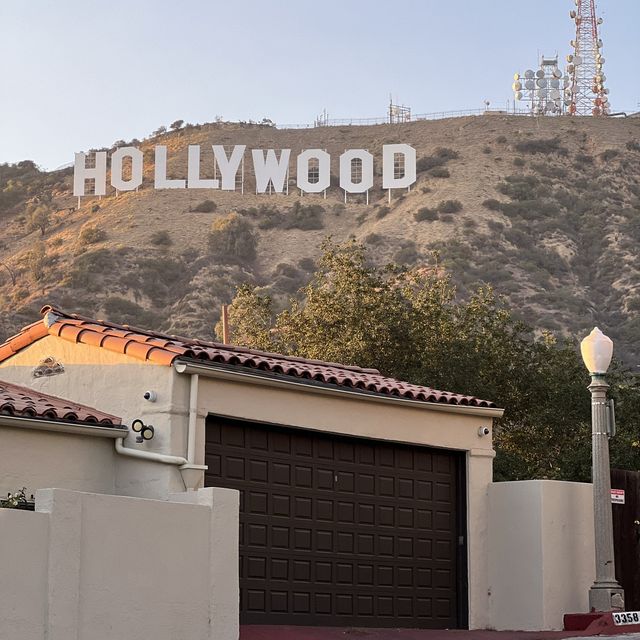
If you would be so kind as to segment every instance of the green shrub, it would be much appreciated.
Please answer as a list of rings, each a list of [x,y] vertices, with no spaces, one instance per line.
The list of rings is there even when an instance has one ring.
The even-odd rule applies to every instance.
[[[117,323],[153,329],[159,325],[160,321],[159,315],[151,311],[146,310],[138,304],[127,299],[116,296],[113,296],[106,299],[102,305],[108,319]]]
[[[460,212],[463,208],[462,203],[458,200],[445,200],[447,201],[442,201],[438,204],[437,209],[440,213],[451,214]]]
[[[250,223],[243,219],[235,212],[213,222],[208,241],[209,251],[215,259],[227,264],[251,262],[255,261],[257,240]]]
[[[580,153],[575,156],[575,166],[584,165],[592,165],[594,161],[593,157],[586,154]]]
[[[497,199],[491,198],[483,201],[482,205],[486,208],[492,211],[499,211],[501,208],[501,203]]]
[[[450,174],[449,170],[445,167],[435,167],[428,172],[432,177],[439,178],[449,178]]]
[[[369,233],[364,239],[364,243],[371,245],[376,246],[380,245],[384,243],[384,238],[380,234],[374,233]]]
[[[416,164],[417,172],[425,172],[444,165],[449,161],[459,158],[458,152],[449,148],[439,147],[434,152],[432,155],[419,158]]]
[[[376,219],[380,220],[384,218],[391,211],[390,207],[386,206],[382,206],[377,210],[376,215]]]
[[[496,234],[500,233],[504,230],[505,226],[501,222],[493,220],[489,220],[487,223],[489,230]]]
[[[158,246],[162,246],[166,247],[172,245],[172,241],[169,233],[165,230],[160,230],[155,232],[151,235],[149,240],[152,245]]]
[[[492,149],[488,146],[484,146],[482,150],[483,153],[487,155],[491,154],[492,153]]]
[[[555,138],[543,139],[535,139],[518,142],[515,146],[516,150],[521,153],[536,154],[545,154],[558,153],[565,156],[568,150],[560,145],[560,139],[556,136]]]
[[[83,289],[87,291],[95,291],[96,287],[96,282],[103,273],[109,273],[116,270],[117,265],[116,256],[106,248],[90,251],[83,254],[76,259],[68,276],[70,286],[77,289]]]
[[[502,135],[501,135],[496,138],[496,142],[500,144],[504,144],[508,141],[507,140],[506,136]]]
[[[306,257],[299,260],[298,263],[299,268],[303,270],[308,273],[314,272],[316,268],[315,261],[311,258]]]
[[[552,166],[548,164],[544,163],[532,163],[531,168],[539,174],[545,177],[552,178],[565,178],[567,175],[567,170],[562,167],[556,166]]]
[[[324,222],[323,218],[325,211],[323,207],[317,204],[303,205],[298,200],[289,210],[286,215],[284,226],[285,229],[316,230],[324,229]]]
[[[534,176],[517,175],[505,176],[504,182],[498,184],[497,188],[499,192],[515,200],[530,200],[537,197],[538,189],[540,183],[539,179]]]
[[[635,140],[631,140],[626,143],[626,149],[630,151],[640,152],[640,142],[639,142]]]
[[[414,264],[418,260],[420,256],[413,241],[407,241],[402,244],[400,249],[394,254],[394,261],[398,264]]]
[[[87,226],[82,229],[79,235],[80,244],[96,244],[103,241],[107,239],[107,233],[102,229],[95,227]]]
[[[598,156],[605,162],[608,162],[614,159],[620,155],[620,151],[616,149],[608,149],[604,151]]]
[[[526,161],[521,157],[515,157],[513,161],[513,165],[519,167],[523,167],[526,165]]]
[[[209,200],[205,200],[197,205],[193,209],[194,212],[210,213],[215,211],[217,208],[216,202]]]
[[[414,213],[414,218],[417,222],[428,221],[435,221],[438,217],[438,211],[434,210],[427,207],[423,207]]]
[[[101,210],[99,209],[101,208],[99,204],[94,204],[91,209],[91,213],[96,213]]]

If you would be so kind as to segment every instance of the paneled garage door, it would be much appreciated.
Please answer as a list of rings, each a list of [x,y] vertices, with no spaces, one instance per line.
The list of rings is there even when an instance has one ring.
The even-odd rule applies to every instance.
[[[211,417],[207,419],[206,484],[241,490],[240,539],[241,624],[351,625],[381,627],[451,628],[465,624],[462,601],[467,599],[463,580],[458,580],[458,572],[464,572],[462,539],[457,535],[463,526],[459,455],[450,452],[426,448]]]

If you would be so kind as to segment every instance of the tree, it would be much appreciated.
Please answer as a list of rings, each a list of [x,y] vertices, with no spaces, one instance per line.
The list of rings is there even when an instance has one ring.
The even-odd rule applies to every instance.
[[[272,326],[273,320],[272,301],[269,296],[260,295],[256,289],[244,283],[238,289],[232,305],[229,309],[229,318],[230,334],[235,344],[244,344],[266,351],[273,349]],[[222,342],[223,336],[222,319],[215,326],[216,337]]]
[[[175,121],[171,124],[169,128],[174,131],[181,129],[184,123],[184,120],[180,119]]]
[[[45,235],[47,229],[50,225],[51,217],[51,208],[45,204],[36,204],[29,208],[27,228],[30,231],[40,230],[41,236]]]
[[[270,298],[247,286],[240,289],[230,308],[233,341],[237,344],[306,357],[376,368],[386,375],[423,385],[492,400],[506,411],[503,418],[495,422],[494,441],[498,454],[495,465],[496,479],[554,478],[588,481],[590,470],[590,402],[587,387],[589,381],[574,340],[558,341],[549,333],[536,334],[532,328],[515,319],[513,313],[491,288],[480,288],[466,300],[459,299],[448,275],[436,263],[409,269],[392,265],[379,269],[368,264],[364,247],[353,242],[343,245],[326,244],[316,273],[297,299],[292,299],[284,310],[274,316]],[[640,389],[629,374],[617,367],[610,376],[613,395],[619,397],[619,434],[612,442],[612,461],[623,466],[640,468]]]
[[[27,254],[26,259],[26,263],[33,279],[36,283],[41,281],[44,276],[47,263],[46,250],[45,242],[39,241],[34,246]]]
[[[213,222],[209,236],[209,250],[216,259],[223,263],[228,264],[254,262],[256,255],[256,237],[250,224],[236,213],[232,213]]]

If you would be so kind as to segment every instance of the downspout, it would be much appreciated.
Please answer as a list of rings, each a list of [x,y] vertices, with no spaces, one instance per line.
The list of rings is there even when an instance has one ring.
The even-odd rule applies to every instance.
[[[198,374],[192,374],[190,380],[189,411],[187,441],[187,458],[130,448],[124,446],[124,438],[116,438],[115,443],[115,449],[118,454],[128,457],[171,465],[178,466],[183,481],[187,490],[195,490],[201,482],[203,476],[203,472],[207,470],[208,466],[195,464],[196,441],[197,426],[198,386],[199,378]]]
[[[188,424],[187,457],[188,462],[191,464],[195,464],[195,449],[197,418],[198,394],[199,375],[197,374],[191,374],[190,379],[189,415]]]
[[[188,460],[182,457],[135,449],[124,446],[124,437],[120,437],[115,440],[115,449],[118,454],[128,457],[166,464],[179,466],[188,464]]]

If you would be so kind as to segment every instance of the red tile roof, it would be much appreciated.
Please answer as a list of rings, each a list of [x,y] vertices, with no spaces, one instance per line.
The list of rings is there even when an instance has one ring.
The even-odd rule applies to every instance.
[[[478,407],[495,408],[494,403],[470,396],[442,391],[385,377],[376,370],[264,352],[246,348],[173,336],[66,313],[49,305],[42,308],[43,320],[28,326],[0,346],[0,362],[10,357],[18,351],[46,335],[54,335],[72,342],[96,346],[157,364],[169,366],[178,358],[189,359],[250,369],[380,394],[433,403]]]
[[[121,425],[121,419],[115,416],[101,412],[95,409],[36,391],[32,389],[0,381],[0,414],[14,416],[30,418],[37,418],[46,420],[96,424],[115,427]]]

